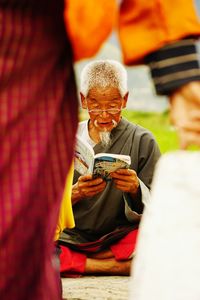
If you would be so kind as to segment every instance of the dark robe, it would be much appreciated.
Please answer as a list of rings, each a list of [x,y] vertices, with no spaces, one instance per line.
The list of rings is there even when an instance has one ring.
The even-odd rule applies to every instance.
[[[93,241],[123,225],[128,226],[138,224],[142,213],[144,204],[148,201],[149,195],[149,191],[153,175],[155,165],[161,155],[157,144],[152,134],[146,129],[138,125],[133,124],[124,119],[122,119],[116,128],[112,130],[111,135],[112,143],[108,148],[103,148],[99,142],[94,148],[95,154],[102,152],[117,154],[131,155],[131,164],[130,169],[136,170],[140,183],[140,189],[136,199],[132,199],[128,193],[125,193],[115,188],[113,181],[108,181],[105,190],[96,196],[81,200],[73,206],[76,228],[71,230],[66,231],[68,234],[77,232],[80,236],[89,241]],[[74,182],[77,181],[80,174],[75,171]]]

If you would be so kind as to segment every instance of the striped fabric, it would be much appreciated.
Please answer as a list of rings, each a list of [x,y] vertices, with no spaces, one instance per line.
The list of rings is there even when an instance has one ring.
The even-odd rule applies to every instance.
[[[60,299],[57,275],[52,264],[53,240],[58,214],[66,177],[72,159],[74,139],[77,121],[77,104],[76,93],[70,46],[67,39],[63,19],[63,1],[33,0],[0,0],[0,300],[14,300],[53,300]]]
[[[176,89],[184,84],[191,81],[200,80],[200,74],[199,55],[197,49],[196,40],[190,38],[184,39],[177,42],[172,43],[149,55],[146,59],[146,61],[150,68],[152,77],[155,85],[156,91],[159,94],[163,94],[168,95]]]
[[[66,246],[73,250],[80,252],[87,253],[85,254],[93,253],[97,253],[109,248],[109,246],[113,244],[114,242],[118,241],[128,234],[130,232],[138,229],[138,225],[132,225],[128,226],[121,226],[110,232],[94,240],[88,240],[82,231],[79,230],[75,228],[70,230],[69,231],[66,227],[60,235],[58,242],[59,245]]]

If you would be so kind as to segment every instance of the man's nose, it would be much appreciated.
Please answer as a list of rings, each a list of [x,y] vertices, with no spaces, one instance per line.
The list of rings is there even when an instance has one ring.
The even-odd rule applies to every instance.
[[[100,114],[101,114],[102,117],[106,117],[109,113],[108,114],[107,110],[102,110]]]

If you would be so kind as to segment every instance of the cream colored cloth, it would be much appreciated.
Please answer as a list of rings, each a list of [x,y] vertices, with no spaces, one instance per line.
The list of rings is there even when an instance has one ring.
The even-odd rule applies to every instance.
[[[129,300],[200,300],[200,286],[199,282],[200,274],[200,170],[200,152],[189,152],[179,151],[174,153],[164,155],[158,163],[153,182],[151,199],[145,210],[142,219],[136,252],[136,256],[133,262],[133,266],[130,284],[130,291]]]

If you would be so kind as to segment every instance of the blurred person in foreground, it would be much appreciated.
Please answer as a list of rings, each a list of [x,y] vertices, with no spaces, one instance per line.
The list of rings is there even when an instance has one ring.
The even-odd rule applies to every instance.
[[[200,21],[196,11],[195,2],[191,0],[179,0],[173,1],[167,0],[161,1],[155,0],[147,1],[122,0],[119,10],[119,23],[118,21],[119,35],[125,64],[132,66],[137,64],[144,63],[149,65],[157,93],[163,95],[168,95],[170,100],[170,111],[171,119],[177,130],[180,138],[180,145],[182,149],[192,144],[200,146],[200,61],[197,47],[198,39],[200,35]]]
[[[55,300],[61,298],[58,272],[53,253],[54,249],[53,240],[60,204],[63,194],[65,182],[70,185],[70,176],[69,171],[74,151],[74,143],[77,124],[77,99],[73,68],[73,57],[69,38],[66,32],[69,27],[66,20],[66,29],[63,13],[70,9],[68,5],[71,1],[66,1],[66,7],[63,0],[56,1],[46,0],[38,1],[8,0],[0,2],[1,30],[0,67],[0,219],[0,299],[5,300],[15,299],[20,300]],[[113,26],[112,9],[114,1],[98,1],[93,11],[93,1],[88,0],[87,5],[87,12],[94,15],[98,24],[103,20],[104,25],[95,38],[87,47],[90,53],[80,52],[80,58],[94,54]],[[68,219],[71,211],[69,201],[66,214]],[[102,5],[107,11],[111,10],[108,19],[105,12],[101,9]],[[68,226],[73,226],[73,217],[68,222]]]
[[[82,175],[75,170],[74,177],[74,184],[72,188],[72,200],[75,223],[75,228],[64,230],[59,239],[62,252],[60,256],[62,276],[69,276],[81,274],[96,274],[129,275],[131,263],[134,253],[138,226],[143,210],[144,205],[148,202],[154,167],[160,156],[159,148],[152,134],[146,129],[131,123],[121,116],[122,109],[126,107],[128,97],[127,82],[127,74],[125,68],[115,60],[97,60],[86,65],[81,74],[81,86],[80,91],[82,107],[88,110],[89,119],[80,123],[78,129],[78,135],[92,146],[95,153],[108,153],[130,155],[131,163],[129,169],[120,169],[115,172],[111,173],[112,180],[107,182],[101,178],[93,178],[92,174]],[[101,240],[104,235],[109,235],[109,239]],[[81,242],[83,248],[78,248]]]
[[[198,280],[200,273],[200,263],[198,250],[200,245],[199,232],[199,213],[200,209],[199,200],[200,195],[199,182],[199,167],[200,157],[199,152],[179,151],[175,153],[166,154],[160,159],[156,169],[152,187],[151,198],[145,210],[141,223],[130,285],[130,299],[139,300],[153,299],[168,300],[200,299],[200,290]],[[122,42],[126,63],[132,65],[142,62],[149,64],[157,93],[169,96],[171,120],[176,127],[180,138],[180,146],[184,149],[193,144],[200,147],[200,72],[198,46],[198,39],[200,35],[200,22],[195,10],[194,1],[187,0],[181,1],[151,1],[147,2],[141,1],[124,0],[120,8],[120,38]]]

